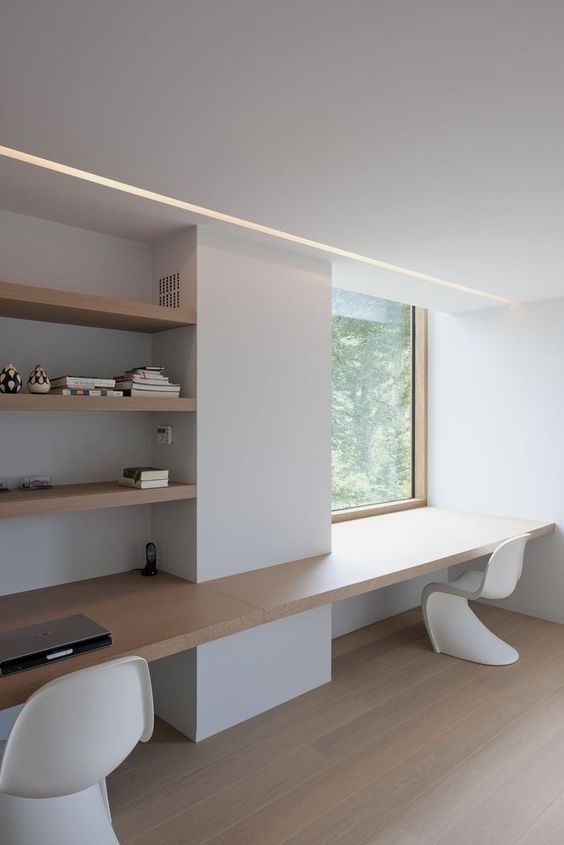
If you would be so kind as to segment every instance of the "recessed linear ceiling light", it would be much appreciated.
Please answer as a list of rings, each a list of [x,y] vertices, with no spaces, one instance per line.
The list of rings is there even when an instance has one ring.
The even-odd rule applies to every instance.
[[[500,296],[434,277],[420,272],[405,268],[370,257],[279,230],[257,223],[192,204],[185,201],[164,195],[119,181],[36,156],[28,153],[0,145],[0,155],[11,159],[110,188],[158,203],[177,208],[198,215],[299,245],[330,255],[362,263],[456,291],[484,298],[501,304],[512,305],[512,301]]]

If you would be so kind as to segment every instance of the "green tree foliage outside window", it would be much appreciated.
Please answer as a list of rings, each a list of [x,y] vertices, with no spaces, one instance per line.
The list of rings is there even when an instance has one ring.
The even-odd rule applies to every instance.
[[[366,295],[335,288],[333,292],[333,338],[332,355],[333,375],[332,494],[334,510],[378,504],[412,497],[412,307]]]

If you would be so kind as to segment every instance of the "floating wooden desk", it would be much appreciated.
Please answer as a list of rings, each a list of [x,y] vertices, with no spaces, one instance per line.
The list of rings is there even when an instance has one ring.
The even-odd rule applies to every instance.
[[[332,553],[206,582],[235,598],[253,603],[264,609],[267,621],[334,602],[442,569],[490,553],[504,540],[522,533],[530,533],[536,537],[553,532],[554,524],[521,519],[475,514],[427,507],[334,524],[332,536]]]
[[[261,624],[265,618],[262,610],[230,597],[203,584],[195,584],[162,572],[152,579],[128,572],[0,597],[0,632],[82,612],[109,629],[113,638],[113,646],[58,663],[0,678],[0,710],[22,702],[37,688],[52,679],[84,667],[129,654],[138,654],[150,661],[189,649],[206,642]]]
[[[194,584],[161,572],[155,579],[125,573],[0,597],[0,632],[81,612],[111,630],[114,642],[111,648],[0,679],[0,709],[23,702],[35,689],[55,677],[126,654],[140,654],[149,662],[270,621],[429,573],[490,553],[504,539],[527,532],[536,537],[553,532],[554,523],[472,514],[429,508],[422,508],[334,525],[332,553],[198,584]]]

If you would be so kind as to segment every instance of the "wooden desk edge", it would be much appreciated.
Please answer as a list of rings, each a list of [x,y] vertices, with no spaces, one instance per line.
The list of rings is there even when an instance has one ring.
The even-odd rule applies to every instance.
[[[227,636],[262,625],[266,621],[263,609],[254,608],[243,615],[158,641],[132,648],[121,648],[116,642],[110,647],[94,651],[79,657],[63,661],[55,666],[42,666],[31,670],[0,678],[0,710],[24,703],[30,695],[42,686],[54,679],[84,668],[122,657],[133,655],[142,656],[149,662],[161,659]]]
[[[399,570],[322,593],[295,599],[278,605],[263,606],[240,595],[232,594],[226,586],[214,587],[213,581],[202,582],[201,587],[210,592],[224,595],[248,606],[242,614],[155,642],[151,642],[133,649],[122,649],[117,645],[51,666],[42,667],[0,679],[0,709],[8,708],[22,703],[37,689],[54,678],[85,667],[130,654],[140,655],[149,661],[157,660],[266,623],[374,590],[480,557],[493,551],[501,540],[493,543],[405,569]],[[535,538],[553,533],[556,526],[551,522],[529,530],[530,535]]]
[[[271,621],[325,605],[361,595],[382,588],[403,582],[426,574],[430,574],[492,553],[503,540],[491,543],[405,569],[394,571],[371,579],[367,579],[342,587],[297,599],[278,605],[264,606],[265,622]],[[553,533],[556,528],[556,523],[546,523],[528,531],[533,539]],[[250,601],[237,592],[231,593],[222,587],[223,592],[233,598],[237,598],[243,601]],[[506,540],[515,535],[509,535]]]

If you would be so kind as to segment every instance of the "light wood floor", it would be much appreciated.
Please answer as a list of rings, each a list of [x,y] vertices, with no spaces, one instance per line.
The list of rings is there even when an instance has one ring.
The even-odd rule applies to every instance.
[[[419,611],[411,611],[343,637],[334,642],[334,682],[197,745],[159,722],[152,742],[138,748],[110,780],[109,787],[116,831],[122,845],[182,845],[189,842],[216,845],[321,845],[325,843],[396,845],[491,843],[498,845],[562,845],[564,841],[564,626],[483,606],[478,611],[488,624],[520,650],[521,660],[512,667],[489,668],[433,654],[426,639]]]

